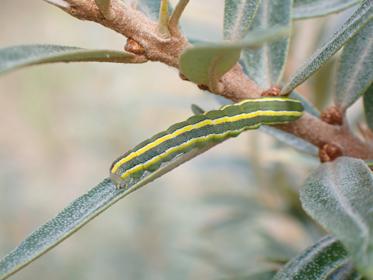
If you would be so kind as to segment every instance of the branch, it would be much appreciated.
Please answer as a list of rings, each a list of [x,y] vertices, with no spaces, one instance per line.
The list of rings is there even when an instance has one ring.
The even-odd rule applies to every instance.
[[[73,16],[79,19],[93,21],[103,25],[138,43],[144,50],[144,55],[148,60],[161,62],[178,69],[178,64],[179,58],[184,49],[190,45],[185,37],[179,32],[173,32],[169,38],[162,37],[158,30],[158,23],[152,21],[142,13],[119,0],[112,0],[110,19],[104,18],[97,7],[94,0],[44,0],[54,4]],[[320,156],[326,153],[325,159],[333,159],[333,154],[350,156],[365,159],[369,159],[373,158],[373,147],[354,136],[348,128],[346,124],[342,126],[329,124],[306,113],[301,119],[295,122],[278,127],[301,138],[319,147],[320,149]],[[233,101],[237,101],[248,98],[256,98],[260,97],[263,90],[253,81],[248,78],[243,71],[241,66],[238,64],[227,73],[220,80],[219,87],[214,88],[214,93],[220,95]],[[328,154],[331,149],[333,151],[331,155]],[[58,6],[56,2],[60,3]],[[60,5],[64,3],[67,5]]]

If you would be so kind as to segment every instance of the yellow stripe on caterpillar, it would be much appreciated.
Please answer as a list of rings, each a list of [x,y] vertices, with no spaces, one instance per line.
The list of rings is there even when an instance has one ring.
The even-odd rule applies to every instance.
[[[161,144],[166,141],[174,138],[186,132],[196,129],[201,128],[208,125],[217,125],[225,123],[233,122],[244,119],[253,118],[260,116],[298,116],[302,113],[290,111],[263,111],[259,110],[254,112],[232,116],[231,117],[225,116],[221,118],[217,119],[208,119],[192,125],[188,125],[170,134],[166,135],[162,137],[132,153],[118,161],[112,168],[111,172],[115,173],[120,166],[151,149]]]

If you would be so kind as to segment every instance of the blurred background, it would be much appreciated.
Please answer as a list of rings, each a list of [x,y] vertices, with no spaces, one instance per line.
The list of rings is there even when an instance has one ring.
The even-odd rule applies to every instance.
[[[12,279],[149,279],[235,279],[253,272],[277,267],[319,238],[323,232],[305,217],[298,200],[297,190],[309,172],[319,164],[316,158],[298,152],[262,132],[255,131],[227,141],[122,200],[91,222],[84,228],[28,267],[15,275]],[[0,256],[4,256],[31,232],[56,214],[73,200],[90,189],[108,175],[111,162],[121,154],[148,137],[191,115],[190,104],[195,103],[206,109],[219,107],[219,99],[180,79],[176,70],[158,63],[131,65],[88,63],[75,63],[31,67],[0,76]],[[122,50],[125,43],[125,38],[94,23],[80,21],[39,0],[1,0],[0,23],[0,47],[41,43]],[[299,21],[294,24],[295,33],[286,72],[288,77],[346,17],[347,12],[324,19]],[[215,41],[221,39],[224,0],[191,1],[182,20],[183,29],[190,38]],[[332,85],[333,59],[322,71],[298,90],[322,109],[330,102],[327,93]]]

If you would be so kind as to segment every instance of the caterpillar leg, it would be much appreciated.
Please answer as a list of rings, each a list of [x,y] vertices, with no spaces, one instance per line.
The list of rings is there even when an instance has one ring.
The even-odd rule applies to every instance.
[[[117,189],[121,189],[126,187],[126,182],[118,175],[114,173],[110,173],[110,177],[112,181],[116,187]]]

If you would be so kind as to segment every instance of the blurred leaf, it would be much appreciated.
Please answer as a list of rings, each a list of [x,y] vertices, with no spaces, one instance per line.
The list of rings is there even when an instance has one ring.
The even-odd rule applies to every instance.
[[[121,51],[99,50],[90,50],[74,47],[70,47],[54,45],[25,45],[23,46],[19,46],[4,48],[0,49],[0,74],[22,67],[40,64],[63,62],[108,62],[127,63],[131,63],[134,57],[132,54]]]
[[[300,94],[297,93],[297,92],[293,92],[288,96],[297,99],[301,101],[304,108],[306,112],[307,112],[314,116],[319,118],[320,116],[320,112],[316,107]]]
[[[364,105],[366,120],[368,125],[373,132],[373,85],[372,83],[364,95]]]
[[[345,246],[350,253],[361,273],[366,275],[373,276],[373,237],[371,233],[373,230],[373,217],[372,213],[373,197],[373,176],[371,171],[363,161],[357,159],[342,157],[331,163],[322,164],[306,181],[301,191],[301,199],[304,209],[316,220],[335,235]]]
[[[332,56],[328,61],[326,61],[322,67],[313,75],[307,81],[310,86],[313,93],[314,93],[312,97],[314,106],[317,108],[324,108],[328,107],[333,100],[333,95],[329,93],[333,92],[333,88],[335,85],[335,74],[336,70],[337,58]]]
[[[342,244],[331,236],[327,236],[316,243],[294,258],[281,269],[272,280],[320,280],[333,279],[330,276],[337,272],[342,268],[348,264],[348,255]],[[348,280],[352,278],[336,278],[339,280]]]
[[[314,145],[302,139],[291,134],[271,126],[261,126],[260,130],[270,135],[271,135],[280,141],[288,145],[301,152],[315,156],[318,156],[318,148]]]
[[[259,6],[260,0],[239,0],[241,1],[233,0],[225,0],[224,19],[224,39],[236,40],[244,38],[248,32],[250,28],[253,19],[256,13]]]
[[[233,42],[210,43],[202,44],[186,49],[180,58],[180,71],[190,80],[198,84],[208,85],[210,76],[212,72],[216,78],[221,77],[235,65],[239,59],[241,49],[246,48],[256,48],[260,46],[265,42],[275,40],[287,34],[288,30],[284,28],[273,28],[267,30],[255,31],[248,33],[244,40]]]
[[[156,20],[159,18],[160,12],[161,0],[137,0],[138,6],[138,8],[144,12],[147,15],[154,20]],[[168,8],[169,14],[171,14],[173,9],[170,3],[169,2]]]
[[[217,231],[224,230],[232,230],[232,229],[244,224],[244,222],[247,222],[253,216],[255,212],[251,213],[247,212],[232,211],[228,213],[226,213],[226,217],[222,217],[218,220],[211,221],[206,223],[203,227],[201,231],[206,234],[210,234]]]
[[[276,272],[272,270],[268,270],[268,271],[257,272],[249,274],[245,276],[240,276],[228,278],[223,278],[226,280],[272,280]]]
[[[327,279],[330,280],[359,280],[363,279],[362,277],[357,271],[351,262],[347,262],[346,264],[338,268],[329,275]]]
[[[162,166],[156,171],[146,176],[140,181],[123,189],[116,189],[110,179],[106,179],[87,193],[75,200],[54,218],[42,226],[29,236],[16,248],[4,258],[0,260],[0,280],[6,279],[57,245],[65,239],[74,233],[99,214],[124,197],[152,181],[175,168],[181,164],[215,146],[217,144],[209,144],[208,146],[194,150],[177,158],[174,161]]]
[[[106,18],[110,18],[111,14],[110,13],[111,0],[95,0],[95,2],[101,12]]]
[[[262,88],[266,89],[273,85],[280,85],[283,73],[284,67],[288,52],[289,35],[285,38],[281,38],[281,39],[263,44],[260,48],[254,50],[250,49],[243,52],[243,60],[246,71],[251,79],[252,79]],[[279,26],[283,26],[290,29],[291,21],[292,0],[262,0],[251,27],[251,30],[257,30]]]
[[[289,245],[282,242],[273,237],[277,234],[273,233],[267,232],[265,230],[261,230],[260,235],[261,239],[262,238],[265,245],[266,250],[262,252],[260,258],[265,260],[266,262],[276,264],[284,264],[290,260],[295,254],[296,252],[294,247],[290,246]],[[270,235],[273,234],[273,236]]]
[[[290,79],[290,81],[282,88],[282,94],[287,94],[291,92],[299,85],[309,78],[314,73],[333,55],[357,33],[362,28],[373,18],[372,5],[370,0],[364,0],[360,6],[353,14],[340,28],[332,37],[328,42],[327,42],[310,57],[307,62],[304,63]]]
[[[293,19],[301,19],[315,17],[324,16],[332,13],[336,13],[344,10],[362,1],[360,0],[326,0],[328,1],[322,0],[294,0],[293,11]]]
[[[335,103],[344,110],[353,104],[367,89],[373,81],[373,21],[370,21],[367,25],[358,32],[346,45],[343,49],[343,51],[339,61],[339,65],[337,73],[337,77],[335,95]]]

